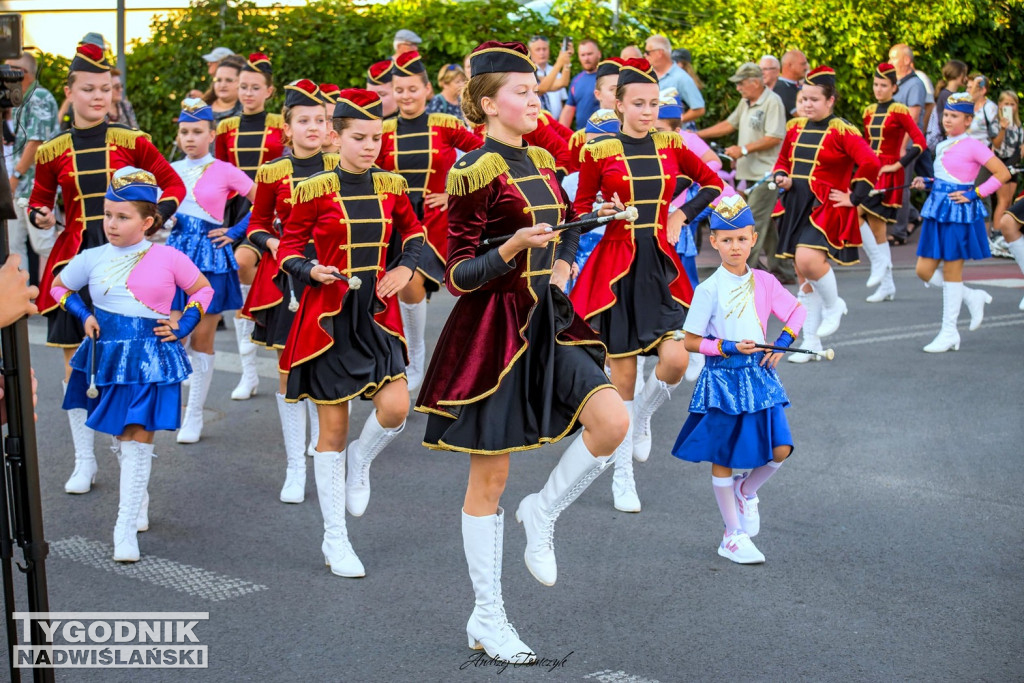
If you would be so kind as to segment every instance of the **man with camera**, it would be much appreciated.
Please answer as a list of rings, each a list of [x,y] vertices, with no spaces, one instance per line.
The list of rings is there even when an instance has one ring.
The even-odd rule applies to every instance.
[[[21,268],[28,269],[26,238],[39,258],[39,272],[43,272],[45,263],[56,238],[56,229],[40,230],[31,228],[27,216],[27,202],[32,189],[35,172],[35,154],[39,145],[49,139],[58,131],[58,106],[54,96],[36,82],[37,63],[35,57],[29,53],[22,53],[18,58],[6,60],[7,65],[19,70],[24,74],[20,84],[22,99],[21,105],[12,109],[10,121],[14,132],[13,158],[9,174],[10,184],[16,207],[17,219],[9,222],[10,252],[21,256]],[[12,88],[20,87],[15,84],[10,84]]]

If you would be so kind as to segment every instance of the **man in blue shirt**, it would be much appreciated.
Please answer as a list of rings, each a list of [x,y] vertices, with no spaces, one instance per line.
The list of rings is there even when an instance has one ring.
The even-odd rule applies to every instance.
[[[599,107],[595,94],[596,76],[597,67],[603,56],[596,41],[589,38],[582,41],[577,49],[577,55],[583,71],[574,78],[569,87],[569,94],[568,99],[559,117],[559,122],[568,127],[577,130],[584,128],[588,119]]]

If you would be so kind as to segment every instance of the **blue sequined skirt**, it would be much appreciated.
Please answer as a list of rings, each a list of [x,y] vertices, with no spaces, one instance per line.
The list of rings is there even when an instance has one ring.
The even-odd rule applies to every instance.
[[[790,403],[775,370],[759,367],[764,354],[759,352],[750,356],[739,354],[728,357],[709,357],[697,381],[690,407],[690,415],[682,428],[672,449],[673,456],[692,462],[709,462],[730,468],[750,469],[764,465],[772,459],[772,450],[778,446],[794,446],[784,410]]]
[[[96,385],[100,395],[93,400],[87,397],[93,339],[86,338],[71,359],[72,372],[63,403],[63,409],[83,408],[88,411],[87,426],[95,430],[114,435],[121,435],[128,425],[140,425],[148,431],[175,430],[180,427],[180,384],[193,370],[181,342],[162,342],[153,332],[157,320],[118,315],[96,308],[95,314],[100,327],[100,337],[96,343]]]
[[[964,260],[979,260],[991,257],[985,221],[988,214],[981,199],[961,204],[949,200],[949,193],[956,191],[967,191],[975,187],[970,184],[956,184],[935,180],[931,193],[921,210],[922,221],[917,256],[945,261]]]

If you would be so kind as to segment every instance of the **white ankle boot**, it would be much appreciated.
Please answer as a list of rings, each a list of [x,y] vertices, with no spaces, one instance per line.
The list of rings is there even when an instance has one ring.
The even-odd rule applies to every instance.
[[[812,332],[821,324],[821,299],[815,291],[806,292],[801,289],[796,297],[807,311],[805,323],[802,329],[802,342],[797,348],[818,351],[823,350],[820,338]],[[802,364],[812,361],[817,361],[821,358],[813,354],[792,353],[787,356],[787,362]]]
[[[821,314],[821,323],[814,334],[820,338],[828,337],[835,333],[839,328],[842,318],[848,311],[846,303],[839,295],[834,270],[830,267],[825,275],[820,279],[812,282],[812,286],[822,301]]]
[[[309,425],[309,433],[310,433],[308,446],[306,450],[306,455],[312,457],[318,444],[319,434],[319,421],[317,404],[310,399],[303,400],[307,407],[307,417]],[[350,409],[351,401],[346,402]]]
[[[121,454],[120,493],[118,513],[113,535],[114,543],[113,560],[124,562],[134,562],[141,559],[137,539],[139,517],[147,489],[151,471],[153,455],[153,445],[124,440],[121,444]]]
[[[345,517],[345,453],[333,451],[321,452],[315,451],[313,456],[315,478],[320,505],[324,521],[324,539],[322,545],[322,550],[326,564],[334,575],[350,578],[365,577],[365,569],[349,542]]]
[[[641,506],[636,489],[633,470],[633,458],[634,440],[633,435],[635,427],[635,401],[624,401],[630,421],[626,436],[611,457],[614,466],[612,482],[613,504],[615,509],[626,512],[641,512]]]
[[[927,353],[940,353],[952,350],[958,350],[960,345],[960,338],[957,329],[957,322],[965,289],[962,282],[944,282],[943,287],[943,304],[942,325],[939,333],[935,339],[922,349]]]
[[[876,261],[872,261],[872,277],[867,286],[879,285],[877,290],[865,299],[870,303],[876,303],[893,300],[896,289],[892,275],[891,249],[889,243],[877,244],[877,254],[876,258],[879,265],[878,269],[874,268]],[[873,277],[877,272],[878,278]]]
[[[881,281],[882,274],[881,269],[882,264],[879,261],[880,246],[877,242],[869,225],[866,220],[861,222],[860,227],[860,233],[862,241],[861,249],[869,262],[870,270],[869,277],[866,284],[868,288],[877,286]]]
[[[462,531],[465,555],[475,594],[475,606],[466,628],[469,647],[476,650],[483,649],[490,658],[525,665],[536,660],[534,652],[521,641],[515,629],[508,621],[503,602],[501,583],[503,544],[503,510],[499,509],[496,515],[474,517],[462,512]]]
[[[306,474],[305,452],[306,448],[306,408],[302,402],[290,403],[286,401],[284,396],[278,393],[276,396],[287,461],[286,479],[279,496],[282,503],[300,503],[304,501]]]
[[[406,422],[395,428],[385,428],[378,423],[377,411],[373,410],[365,422],[359,438],[348,446],[348,473],[346,483],[346,507],[349,513],[358,518],[365,512],[371,494],[369,475],[370,466],[374,458],[390,443],[398,436],[405,427]]]
[[[408,304],[404,302],[399,302],[404,331],[410,360],[406,371],[409,393],[414,396],[414,392],[420,388],[425,372],[425,340],[426,312],[427,302],[425,300],[415,304]]]
[[[94,451],[94,431],[85,425],[88,415],[86,409],[76,408],[67,411],[75,454],[75,467],[72,474],[65,484],[65,491],[70,494],[84,494],[90,491],[98,469]],[[63,385],[65,393],[67,386],[66,381]]]
[[[149,519],[148,512],[150,499],[147,485],[147,489],[144,493],[137,520],[137,531],[144,532],[149,530]],[[117,437],[111,436],[111,450],[115,456],[120,466],[122,459],[121,441]]]
[[[257,346],[252,342],[251,337],[255,327],[255,321],[236,317],[234,327],[242,372],[239,382],[231,394],[232,400],[246,400],[258,393],[259,379],[256,368]],[[243,286],[243,297],[248,290],[248,286]]]
[[[633,452],[632,457],[639,462],[647,462],[652,445],[651,422],[651,417],[671,396],[678,384],[670,385],[658,379],[655,368],[646,382],[643,391],[634,403],[633,418]]]
[[[195,443],[200,440],[204,424],[203,415],[203,410],[214,372],[214,355],[192,351],[193,369],[185,415],[176,437],[177,443],[186,444]]]
[[[581,432],[568,447],[551,473],[541,491],[528,495],[520,502],[515,516],[517,521],[523,524],[527,539],[525,557],[527,567],[536,579],[545,585],[553,585],[557,578],[557,568],[553,545],[554,524],[558,517],[608,466],[611,456],[595,457],[587,449]]]
[[[969,330],[973,331],[979,328],[984,318],[984,305],[992,303],[993,299],[989,293],[983,290],[969,288],[965,286],[963,289],[963,303],[967,306],[970,316]]]

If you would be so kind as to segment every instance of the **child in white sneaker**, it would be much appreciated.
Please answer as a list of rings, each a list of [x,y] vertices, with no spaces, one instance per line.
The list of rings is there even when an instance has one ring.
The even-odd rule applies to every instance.
[[[745,263],[756,240],[753,216],[740,196],[723,198],[711,218],[711,245],[721,254],[722,266],[696,288],[684,325],[686,350],[707,355],[706,365],[697,379],[687,418],[672,450],[675,457],[692,462],[711,462],[712,484],[726,529],[717,554],[741,564],[763,563],[765,558],[749,539],[759,532],[757,491],[791,453],[794,446],[783,409],[790,404],[775,369],[783,353],[763,350],[768,318],[772,313],[786,325],[773,345],[788,348],[796,338],[807,314],[804,308],[769,272],[750,269]],[[733,476],[733,468],[753,470],[748,474]]]

